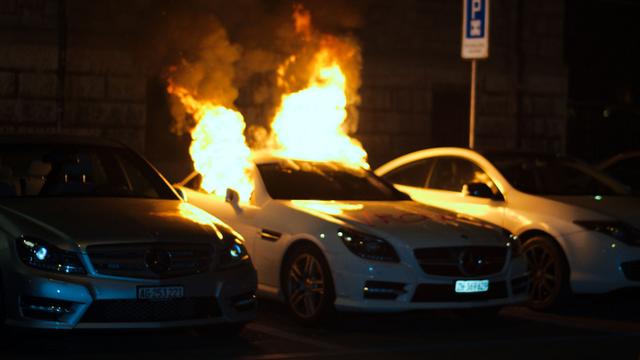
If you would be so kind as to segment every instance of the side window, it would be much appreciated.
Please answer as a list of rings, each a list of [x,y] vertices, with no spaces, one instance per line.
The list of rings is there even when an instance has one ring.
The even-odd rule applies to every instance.
[[[436,163],[429,181],[428,187],[432,189],[444,190],[457,192],[461,192],[464,185],[471,183],[485,183],[496,193],[497,189],[487,174],[475,164],[465,159],[453,157],[443,157],[438,159]]]
[[[188,188],[196,191],[200,191],[201,189],[202,179],[202,175],[198,173],[194,175],[193,175],[191,179],[183,185]]]
[[[434,161],[433,159],[422,159],[404,165],[392,171],[384,176],[384,179],[392,183],[397,184],[416,187],[424,187],[426,182],[426,178],[431,167]]]
[[[137,167],[126,158],[121,157],[120,160],[123,169],[128,179],[130,187],[131,194],[141,195],[146,197],[155,198],[160,197],[154,186],[149,180],[148,178],[143,175]]]

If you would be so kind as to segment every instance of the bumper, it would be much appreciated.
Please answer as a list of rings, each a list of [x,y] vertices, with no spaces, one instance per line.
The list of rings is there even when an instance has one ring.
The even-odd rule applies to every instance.
[[[583,294],[597,294],[606,293],[625,288],[640,288],[640,247],[629,246],[606,235],[589,231],[585,231],[565,236],[565,249],[571,270],[571,276],[570,281],[573,292]]]
[[[17,269],[4,271],[4,283],[7,325],[32,328],[51,329],[113,329],[122,328],[141,329],[196,326],[223,323],[235,323],[251,321],[256,315],[255,297],[256,285],[256,273],[252,266],[248,265],[222,271],[211,272],[176,278],[159,280],[88,276],[71,276],[45,273],[21,266]],[[184,290],[184,298],[162,301],[137,300],[137,290],[138,286],[181,286]]]
[[[456,278],[428,275],[418,266],[413,267],[404,263],[395,264],[365,261],[351,257],[338,260],[343,266],[334,269],[334,281],[336,289],[336,298],[335,305],[338,310],[376,312],[396,312],[427,309],[463,309],[509,305],[525,302],[528,298],[528,288],[529,282],[526,264],[522,257],[509,261],[504,270],[497,274],[475,278]],[[483,293],[461,294],[455,292],[455,280],[473,280],[475,279],[489,280],[489,290]]]

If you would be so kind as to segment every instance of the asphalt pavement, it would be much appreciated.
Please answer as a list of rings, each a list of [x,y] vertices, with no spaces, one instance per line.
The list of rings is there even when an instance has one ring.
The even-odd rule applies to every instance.
[[[281,304],[264,301],[260,303],[258,319],[246,327],[239,335],[229,338],[213,331],[190,329],[163,331],[20,332],[3,338],[0,359],[26,358],[141,359],[347,359],[605,359],[640,359],[640,309],[637,298],[619,296],[615,297],[584,297],[576,299],[559,311],[543,313],[530,310],[524,307],[510,307],[503,309],[496,319],[470,319],[463,313],[452,311],[429,311],[398,314],[339,314],[333,321],[317,326],[302,326],[291,319]]]

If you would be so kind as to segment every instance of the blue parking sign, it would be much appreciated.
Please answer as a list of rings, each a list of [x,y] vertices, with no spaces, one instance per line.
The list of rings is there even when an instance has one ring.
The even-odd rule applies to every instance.
[[[461,54],[464,59],[472,59],[487,58],[489,53],[488,49],[489,45],[489,0],[463,0],[463,37]]]

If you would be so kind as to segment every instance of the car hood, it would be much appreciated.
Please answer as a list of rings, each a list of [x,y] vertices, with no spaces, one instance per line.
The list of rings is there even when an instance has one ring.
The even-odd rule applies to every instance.
[[[291,206],[300,210],[316,214],[316,216],[329,217],[339,220],[357,228],[382,237],[400,242],[412,248],[443,246],[496,245],[504,245],[507,240],[501,228],[466,216],[431,207],[412,201],[296,201],[291,201]]]
[[[223,224],[213,216],[194,206],[177,200],[129,199],[106,198],[102,199],[72,198],[36,198],[30,199],[21,198],[0,200],[0,212],[10,224],[7,226],[13,229],[14,235],[47,236],[47,240],[53,238],[71,240],[82,246],[97,243],[161,241],[209,241],[216,239]]]
[[[547,196],[548,199],[596,212],[600,214],[621,220],[640,228],[640,198],[623,196]],[[591,219],[575,219],[578,220],[593,220]]]

